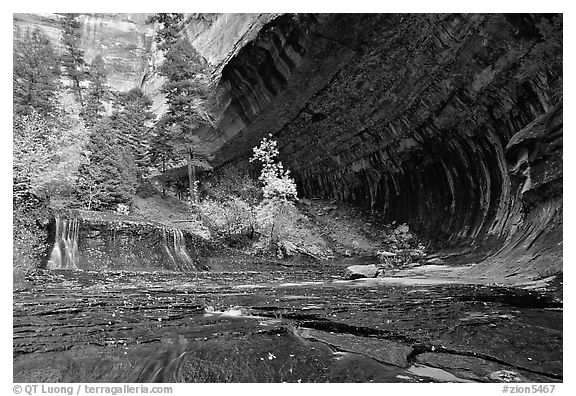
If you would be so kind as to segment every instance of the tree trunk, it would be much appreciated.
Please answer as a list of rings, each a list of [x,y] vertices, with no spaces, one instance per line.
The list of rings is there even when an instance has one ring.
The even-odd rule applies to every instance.
[[[189,186],[190,196],[192,203],[197,203],[196,198],[197,200],[195,188],[196,176],[195,168],[192,164],[193,158],[193,154],[191,148],[189,151],[188,166]]]
[[[78,99],[81,106],[82,107],[84,107],[83,97],[82,96],[82,89],[80,85],[80,81],[78,77],[74,75],[73,80],[75,87],[76,95]]]
[[[89,189],[89,195],[88,210],[91,210],[91,207],[93,199],[93,186],[90,186]]]
[[[166,194],[165,181],[163,180],[161,180],[162,188],[162,197],[163,199],[166,198]],[[166,166],[165,165],[165,159],[166,158],[162,157],[162,173],[165,177]]]

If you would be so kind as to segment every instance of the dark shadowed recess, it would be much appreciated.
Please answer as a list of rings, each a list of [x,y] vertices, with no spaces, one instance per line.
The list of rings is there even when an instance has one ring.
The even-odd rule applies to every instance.
[[[272,21],[223,69],[222,81],[229,103],[220,121],[221,130],[228,130],[226,143],[216,154],[217,167],[246,167],[250,151],[262,137],[271,132],[278,141],[282,160],[293,172],[302,196],[340,199],[383,214],[388,221],[405,222],[438,245],[449,248],[463,247],[477,259],[490,257],[490,263],[510,275],[518,273],[518,263],[540,277],[562,271],[562,99],[561,16],[522,14],[503,15],[487,14],[414,15],[402,14],[284,15]],[[560,36],[549,33],[543,26],[555,26]]]

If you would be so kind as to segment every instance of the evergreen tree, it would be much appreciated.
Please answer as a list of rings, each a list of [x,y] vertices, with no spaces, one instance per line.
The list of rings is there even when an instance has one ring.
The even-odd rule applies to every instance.
[[[22,115],[31,114],[33,109],[42,116],[52,116],[58,105],[57,95],[59,88],[59,78],[60,74],[58,58],[49,39],[37,27],[34,31],[27,30],[23,38],[15,39],[13,55],[13,97],[14,113]]]
[[[149,150],[150,158],[150,163],[162,172],[164,172],[171,167],[175,165],[175,161],[173,161],[173,151],[171,143],[171,137],[165,122],[165,118],[161,118],[154,126],[152,130],[152,135],[150,141],[150,146]]]
[[[61,58],[62,64],[65,69],[67,75],[72,82],[73,86],[72,88],[79,103],[84,106],[81,83],[85,77],[84,66],[85,68],[84,52],[80,48],[80,24],[77,20],[75,14],[64,14],[62,25],[63,31],[61,40],[64,47],[64,51]]]
[[[158,72],[167,79],[161,90],[165,93],[168,111],[155,126],[153,138],[151,142],[151,159],[155,165],[160,165],[163,172],[170,166],[179,165],[182,161],[186,161],[188,168],[190,197],[192,202],[196,202],[196,166],[210,167],[208,162],[211,158],[207,149],[196,134],[199,128],[206,125],[215,125],[210,111],[215,96],[211,82],[209,65],[198,53],[187,39],[180,37],[183,19],[183,14],[157,14],[150,18],[149,22],[159,23],[161,27],[157,31],[156,40],[158,47],[164,51],[165,58]]]
[[[184,18],[184,15],[180,13],[159,13],[148,18],[147,23],[157,23],[162,26],[156,31],[155,41],[157,42],[159,49],[166,51],[172,47],[178,40],[178,34],[182,26],[182,22]]]
[[[130,150],[125,148],[119,141],[110,119],[105,118],[93,127],[88,148],[90,159],[90,163],[81,167],[79,180],[76,188],[78,199],[89,210],[115,209],[118,204],[129,204],[135,195],[137,184],[137,169]]]
[[[105,112],[104,103],[108,100],[109,92],[105,84],[107,75],[105,64],[103,58],[99,55],[92,60],[87,75],[90,85],[85,100],[85,105],[81,112],[81,115],[84,120],[87,127],[92,127],[101,119]]]
[[[134,88],[127,92],[120,94],[114,104],[115,108],[111,117],[111,127],[116,133],[118,138],[124,145],[130,149],[134,158],[138,171],[139,176],[144,176],[147,172],[149,164],[148,154],[150,142],[150,132],[151,128],[150,124],[154,118],[154,114],[151,110],[152,102],[139,88]]]
[[[166,100],[169,106],[168,115],[170,123],[178,123],[194,130],[201,125],[214,124],[210,114],[214,99],[214,87],[211,80],[209,66],[187,39],[180,39],[173,45],[165,55],[165,59],[159,69],[159,73],[167,79],[161,90],[166,96]]]
[[[166,96],[168,111],[158,123],[152,149],[154,158],[161,159],[163,163],[186,160],[188,166],[190,195],[192,202],[196,202],[196,166],[210,167],[207,162],[211,159],[206,146],[202,144],[196,133],[200,127],[210,124],[209,105],[213,90],[210,82],[208,66],[204,60],[186,39],[179,39],[169,49],[158,72],[167,79],[162,88]]]

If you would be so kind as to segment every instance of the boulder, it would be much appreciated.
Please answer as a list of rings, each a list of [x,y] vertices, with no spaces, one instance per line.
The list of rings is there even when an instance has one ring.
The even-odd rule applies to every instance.
[[[377,266],[373,264],[368,265],[355,265],[347,267],[346,272],[346,279],[372,278],[377,277],[378,270]]]

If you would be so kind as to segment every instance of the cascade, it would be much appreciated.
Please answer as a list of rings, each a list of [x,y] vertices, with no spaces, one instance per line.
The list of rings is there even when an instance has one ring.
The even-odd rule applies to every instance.
[[[179,229],[173,229],[174,249],[175,252],[181,265],[180,269],[185,270],[196,270],[194,263],[190,257],[187,250],[184,236],[183,232]]]
[[[48,269],[78,269],[78,243],[79,223],[79,219],[63,219],[58,216],[55,219],[55,228],[54,245],[47,264]]]
[[[168,258],[174,269],[185,271],[196,270],[196,267],[187,250],[184,234],[180,229],[170,229],[168,233],[166,229],[163,229],[163,235],[164,249]]]
[[[167,233],[165,228],[162,229],[163,240],[163,244],[164,250],[173,268],[177,268],[177,266],[176,261],[170,250],[169,246]]]

